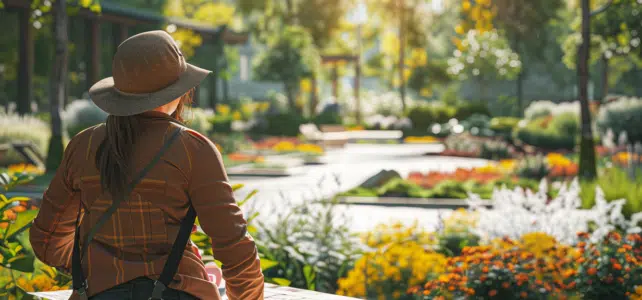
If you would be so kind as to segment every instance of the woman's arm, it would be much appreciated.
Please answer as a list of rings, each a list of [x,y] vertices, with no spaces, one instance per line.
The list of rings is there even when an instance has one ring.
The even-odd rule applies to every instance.
[[[79,195],[73,191],[69,171],[70,162],[73,153],[76,147],[76,143],[72,140],[67,147],[64,154],[63,160],[57,170],[48,188],[44,194],[40,210],[31,227],[30,232],[30,241],[37,258],[50,266],[64,268],[70,268],[71,256],[72,252],[76,218],[80,202]]]
[[[256,247],[252,238],[247,232],[247,224],[242,211],[236,203],[233,193],[223,166],[220,154],[214,145],[207,141],[201,145],[192,158],[192,171],[190,176],[189,193],[198,216],[201,228],[212,238],[213,252],[215,258],[223,263],[222,269],[228,297],[232,300],[248,300],[263,299],[264,280],[260,266],[260,261]]]

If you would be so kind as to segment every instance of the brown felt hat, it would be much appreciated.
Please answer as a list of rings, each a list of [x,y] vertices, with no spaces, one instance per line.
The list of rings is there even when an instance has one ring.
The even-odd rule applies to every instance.
[[[118,48],[114,56],[112,67],[112,77],[106,78],[93,85],[89,91],[90,98],[100,108],[111,115],[120,116],[129,116],[145,112],[166,104],[178,98],[201,83],[211,71],[200,68],[187,63],[173,38],[165,31],[158,30],[141,33],[133,36],[124,41]]]

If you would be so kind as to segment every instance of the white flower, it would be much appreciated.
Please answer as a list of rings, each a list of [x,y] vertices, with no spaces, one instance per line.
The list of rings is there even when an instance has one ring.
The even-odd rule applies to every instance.
[[[468,202],[472,210],[478,212],[479,219],[475,230],[482,237],[488,240],[496,238],[507,237],[516,239],[527,233],[534,232],[542,232],[552,236],[562,243],[573,244],[577,242],[577,232],[589,232],[589,224],[593,223],[596,227],[591,236],[594,241],[602,239],[609,232],[616,228],[625,228],[630,232],[635,232],[640,230],[636,223],[642,219],[642,213],[635,215],[629,223],[622,214],[622,209],[625,199],[607,202],[601,189],[596,189],[596,205],[590,209],[582,209],[580,197],[580,186],[578,181],[574,180],[570,185],[563,185],[557,197],[548,203],[547,184],[543,180],[537,193],[519,188],[512,190],[504,188],[495,191],[490,201],[493,205],[492,209],[485,208],[482,204],[487,202],[474,194],[470,194]]]

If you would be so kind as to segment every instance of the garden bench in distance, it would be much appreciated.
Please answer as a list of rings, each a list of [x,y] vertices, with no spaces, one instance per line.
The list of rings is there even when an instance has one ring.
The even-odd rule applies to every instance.
[[[12,149],[22,156],[26,163],[36,166],[40,168],[44,168],[45,164],[44,163],[45,159],[44,158],[35,145],[31,142],[10,142],[12,143],[0,144],[0,158],[8,153],[10,149]]]

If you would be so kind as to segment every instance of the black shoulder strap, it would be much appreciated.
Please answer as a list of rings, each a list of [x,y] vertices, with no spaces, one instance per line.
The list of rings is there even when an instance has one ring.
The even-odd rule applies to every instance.
[[[181,222],[179,231],[170,253],[166,261],[159,279],[155,281],[151,297],[147,300],[162,300],[162,295],[164,291],[170,283],[176,273],[184,252],[194,224],[196,216],[196,212],[191,202],[187,213],[185,217]]]
[[[82,300],[87,300],[87,283],[82,268],[82,259],[95,235],[102,226],[108,221],[119,206],[123,198],[112,199],[112,204],[109,209],[105,212],[94,226],[90,230],[85,240],[81,251],[79,245],[80,241],[79,228],[80,208],[76,221],[76,226],[72,256],[72,274],[73,288],[80,296]],[[169,139],[167,139],[159,151],[150,162],[135,178],[127,187],[125,191],[125,195],[129,195],[135,187],[147,174],[152,168],[161,158],[180,134],[183,129],[179,127],[172,135]]]

